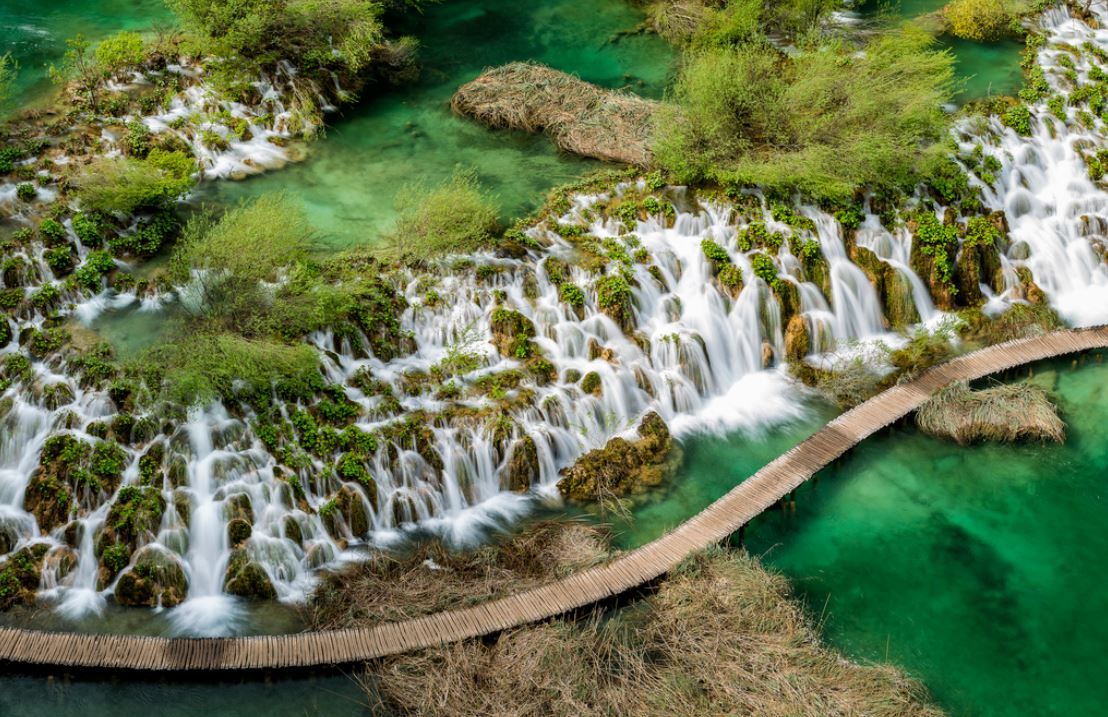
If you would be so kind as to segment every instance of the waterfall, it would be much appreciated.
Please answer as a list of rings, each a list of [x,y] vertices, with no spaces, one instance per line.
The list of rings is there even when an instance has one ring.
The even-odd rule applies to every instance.
[[[389,545],[412,534],[436,534],[456,545],[472,544],[544,503],[557,504],[559,471],[616,436],[630,434],[645,411],[658,411],[678,438],[705,431],[757,431],[804,414],[803,398],[784,370],[790,333],[799,323],[810,334],[806,360],[813,362],[851,342],[896,341],[871,274],[897,278],[904,300],[924,324],[943,316],[911,264],[912,236],[904,226],[889,230],[869,211],[850,233],[830,214],[814,206],[800,206],[792,226],[776,219],[765,198],[755,192],[732,202],[705,198],[617,219],[602,208],[649,194],[644,182],[622,184],[607,193],[575,196],[561,215],[526,230],[543,251],[515,259],[484,253],[423,273],[401,268],[393,277],[408,306],[398,318],[406,347],[391,357],[378,357],[359,331],[319,331],[307,339],[320,351],[323,375],[358,409],[348,428],[377,437],[356,471],[339,472],[334,458],[301,452],[293,460],[268,446],[259,424],[274,420],[284,426],[318,406],[286,404],[266,417],[216,404],[190,410],[185,421],[137,413],[132,418],[153,428],[120,444],[128,465],[110,495],[80,497],[45,531],[25,508],[46,439],[60,433],[99,447],[112,420],[126,411],[109,392],[83,388],[63,362],[30,361],[0,376],[0,394],[0,544],[7,553],[38,544],[49,549],[40,592],[69,617],[102,610],[124,571],[106,572],[97,551],[114,500],[123,487],[151,489],[165,500],[159,522],[132,545],[135,553],[150,544],[180,563],[187,579],[187,599],[168,613],[175,630],[192,635],[233,632],[246,611],[228,587],[231,565],[246,566],[282,601],[299,602],[314,587],[319,569],[357,558],[357,547]],[[987,207],[1007,213],[1011,237],[999,260],[1003,289],[983,288],[990,314],[1025,300],[1020,277],[1028,271],[1065,320],[1078,325],[1108,321],[1108,271],[1103,260],[1108,194],[1087,175],[1088,152],[1103,142],[1097,130],[1049,119],[1045,105],[1035,105],[1032,136],[1022,138],[996,120],[955,129],[963,154],[980,145],[1000,165],[992,183],[973,176]],[[527,361],[495,347],[492,316],[502,310],[517,312],[534,328],[533,345],[550,367],[545,381],[533,379]],[[88,324],[103,312],[120,312],[140,301],[147,312],[187,298],[182,290],[143,297],[106,290],[72,296],[71,318]],[[1052,38],[1039,57],[1057,89],[1058,44],[1108,46],[1108,31],[1090,29],[1061,10],[1046,17]],[[174,132],[175,118],[208,101],[198,88],[148,123],[155,131]],[[252,155],[232,142],[230,155],[204,155],[215,174],[239,172]],[[613,276],[625,280],[631,299],[621,308],[603,305],[599,281]],[[35,280],[53,281],[39,247],[22,253]],[[12,330],[48,325],[40,311],[24,307]],[[277,77],[258,86],[267,102],[280,103]],[[139,463],[157,448],[157,469],[140,482]],[[445,360],[464,354],[466,366],[437,379]],[[14,339],[0,349],[2,371],[20,351]],[[525,456],[523,485],[513,484],[514,457]],[[751,245],[749,235],[759,225],[775,240]],[[251,125],[255,145],[279,130]],[[1081,78],[1093,71],[1086,56],[1075,63]],[[810,265],[812,247],[818,247],[819,272]],[[220,106],[236,118],[248,109]]]

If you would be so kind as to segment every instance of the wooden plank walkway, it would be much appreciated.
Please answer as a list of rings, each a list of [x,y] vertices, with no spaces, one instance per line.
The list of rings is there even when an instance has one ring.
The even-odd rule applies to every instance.
[[[475,637],[554,617],[617,595],[662,576],[694,552],[721,541],[781,499],[860,441],[912,412],[937,391],[955,380],[970,380],[1039,360],[1108,346],[1108,326],[1062,331],[989,347],[932,368],[911,381],[890,388],[828,423],[825,427],[754,474],[697,515],[664,536],[604,564],[533,589],[478,605],[367,628],[286,635],[218,638],[168,638],[105,634],[89,635],[0,628],[0,662],[47,666],[166,671],[204,671],[295,668],[353,663]]]

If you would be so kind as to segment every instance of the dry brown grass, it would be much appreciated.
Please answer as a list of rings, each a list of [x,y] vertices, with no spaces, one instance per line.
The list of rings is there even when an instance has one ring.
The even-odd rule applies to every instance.
[[[576,622],[563,620],[507,631],[494,642],[469,641],[384,660],[370,666],[362,678],[367,693],[400,716],[615,716],[757,715],[761,717],[828,717],[852,715],[875,717],[931,717],[942,713],[927,704],[924,688],[892,667],[858,665],[822,645],[800,605],[790,599],[787,580],[766,570],[747,554],[715,548],[690,559],[661,585],[657,593],[605,619],[600,616]]]
[[[563,151],[608,161],[620,162],[645,167],[651,164],[652,117],[658,103],[628,93],[601,88],[569,75],[538,64],[512,63],[487,70],[474,80],[461,87],[452,98],[451,105],[455,113],[473,118],[487,126],[535,132],[545,131]]]
[[[926,433],[966,444],[981,440],[999,441],[1036,440],[1062,442],[1065,437],[1065,426],[1043,388],[1027,384],[1004,384],[981,390],[972,390],[966,381],[952,383],[918,409],[916,416],[917,426]]]
[[[580,569],[600,563],[611,556],[608,537],[604,529],[574,520],[551,520],[540,522],[499,545],[487,545],[468,552],[452,551],[438,541],[425,542],[405,556],[396,556],[382,553],[323,578],[303,612],[310,629],[323,630],[367,626],[383,622],[394,621],[482,602],[560,578]]]

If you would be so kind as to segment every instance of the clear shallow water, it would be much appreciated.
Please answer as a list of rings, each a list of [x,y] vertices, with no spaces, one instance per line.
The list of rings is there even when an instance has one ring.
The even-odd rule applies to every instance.
[[[1006,40],[990,43],[979,43],[944,35],[939,38],[939,46],[950,50],[956,59],[956,72],[964,83],[957,99],[963,101],[973,100],[998,95],[1014,95],[1022,86],[1023,78],[1020,62],[1023,44],[1013,40]],[[914,18],[938,11],[946,4],[945,0],[864,0],[859,9],[864,14],[887,12],[906,18]]]
[[[1108,499],[1104,475],[1108,464],[1108,366],[1089,358],[1082,370],[1072,371],[1068,360],[1035,367],[1036,379],[1053,384],[1069,428],[1067,444],[963,447],[922,436],[913,429],[899,428],[863,443],[852,456],[820,474],[818,482],[801,489],[795,514],[769,512],[747,529],[746,545],[792,579],[799,594],[823,620],[827,640],[855,658],[892,661],[923,680],[941,705],[953,715],[1009,716],[1101,714],[1108,695],[1104,646],[1108,641],[1108,594],[1105,589],[1104,563],[1108,550]],[[692,464],[688,475],[708,469]]]
[[[603,164],[561,154],[545,136],[494,130],[451,114],[448,101],[456,89],[488,67],[521,60],[533,60],[607,87],[624,87],[651,97],[661,96],[675,59],[671,46],[653,35],[615,36],[632,29],[643,19],[641,13],[622,0],[525,2],[514,0],[456,0],[432,7],[403,31],[421,38],[421,80],[401,88],[367,86],[359,103],[332,117],[325,140],[310,145],[307,162],[243,182],[208,185],[208,196],[221,201],[232,201],[282,190],[303,204],[324,241],[335,247],[376,242],[395,220],[394,204],[399,188],[416,181],[436,184],[449,178],[457,168],[475,171],[484,186],[496,195],[505,220],[521,216],[539,206],[546,191]]]

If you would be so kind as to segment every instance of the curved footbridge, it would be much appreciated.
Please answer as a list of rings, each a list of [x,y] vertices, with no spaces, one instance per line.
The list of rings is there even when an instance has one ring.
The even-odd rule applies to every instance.
[[[297,668],[353,663],[489,634],[564,614],[622,593],[660,577],[695,552],[727,538],[859,442],[910,413],[940,389],[957,380],[970,380],[1039,360],[1108,346],[1108,326],[1060,331],[985,348],[927,370],[913,380],[894,386],[831,421],[820,431],[770,463],[694,517],[667,534],[604,565],[591,568],[549,584],[477,605],[368,628],[282,635],[217,638],[165,638],[125,635],[56,633],[17,629],[0,629],[0,661],[33,665],[112,669],[190,671]]]

